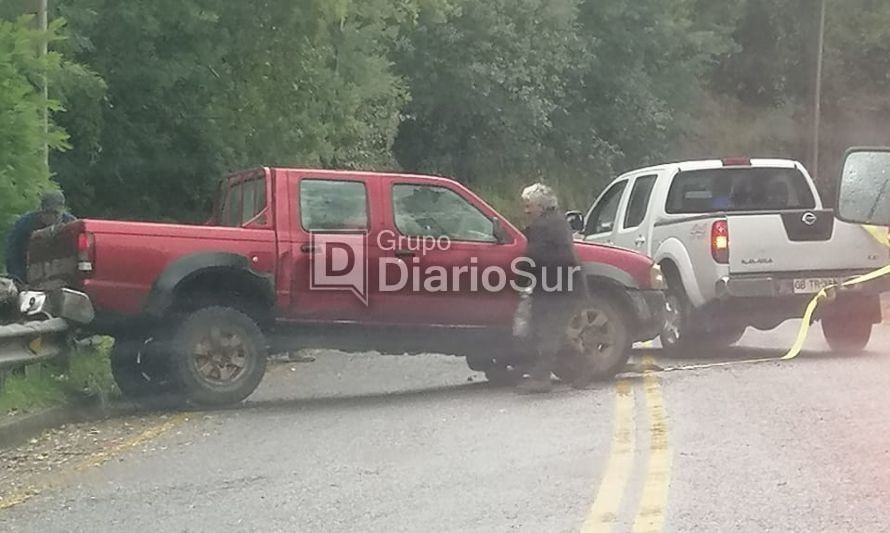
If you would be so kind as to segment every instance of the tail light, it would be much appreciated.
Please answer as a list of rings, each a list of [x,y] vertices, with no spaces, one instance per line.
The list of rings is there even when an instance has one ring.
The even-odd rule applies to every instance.
[[[721,161],[723,166],[751,166],[751,162],[750,158],[738,157],[733,157],[729,158],[725,158]]]
[[[93,272],[95,257],[95,245],[93,233],[83,232],[78,235],[77,244],[77,249],[78,271],[86,274]]]
[[[729,260],[729,237],[728,224],[725,218],[714,222],[711,228],[711,252],[712,256],[717,263],[728,264]]]

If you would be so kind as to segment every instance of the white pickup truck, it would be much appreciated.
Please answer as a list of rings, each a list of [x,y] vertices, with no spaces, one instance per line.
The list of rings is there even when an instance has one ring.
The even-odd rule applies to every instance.
[[[639,251],[653,258],[661,267],[669,288],[667,322],[660,339],[666,350],[687,352],[730,345],[739,340],[748,326],[769,331],[789,319],[801,318],[812,295],[828,285],[882,267],[890,262],[890,249],[862,226],[836,221],[831,210],[825,209],[811,177],[799,162],[782,159],[737,159],[676,162],[630,171],[616,178],[601,194],[586,214],[575,211],[566,215],[578,239]],[[817,316],[829,345],[835,351],[854,352],[863,350],[869,341],[873,324],[881,322],[880,293],[890,289],[884,280],[840,292],[834,302],[820,307]]]

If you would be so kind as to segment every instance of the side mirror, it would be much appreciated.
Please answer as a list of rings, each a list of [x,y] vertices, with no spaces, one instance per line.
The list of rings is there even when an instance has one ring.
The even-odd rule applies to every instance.
[[[582,231],[584,226],[583,215],[580,211],[568,211],[565,215],[568,223],[570,227],[574,232],[578,232]]]
[[[890,226],[890,146],[879,148],[850,148],[845,154],[835,209],[835,216],[842,221],[859,224],[882,226]]]
[[[493,217],[492,222],[492,233],[498,244],[502,244],[509,243],[511,240],[509,233],[505,229],[503,225],[498,217]]]

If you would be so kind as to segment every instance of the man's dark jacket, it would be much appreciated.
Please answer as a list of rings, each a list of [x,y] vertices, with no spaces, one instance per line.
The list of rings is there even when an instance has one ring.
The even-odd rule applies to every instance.
[[[8,275],[24,284],[27,280],[27,267],[26,262],[28,245],[33,232],[46,227],[41,220],[39,211],[32,211],[21,216],[11,228],[7,237],[5,252],[5,262]],[[62,213],[62,223],[70,222],[77,219],[68,213]]]
[[[525,232],[527,239],[526,257],[533,262],[533,266],[523,269],[535,278],[533,297],[556,297],[560,296],[572,298],[586,294],[585,278],[579,267],[580,263],[576,255],[571,230],[565,218],[555,208],[546,211],[526,228]],[[545,285],[548,290],[557,287],[557,291],[550,292],[544,291]],[[572,283],[567,283],[571,277]],[[572,267],[576,267],[572,273]]]

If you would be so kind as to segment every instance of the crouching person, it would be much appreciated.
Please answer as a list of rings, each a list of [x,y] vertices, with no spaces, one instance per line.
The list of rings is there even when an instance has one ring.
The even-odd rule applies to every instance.
[[[529,376],[518,384],[518,391],[524,393],[545,393],[552,389],[551,374],[557,359],[566,342],[566,328],[572,316],[579,308],[586,294],[586,284],[573,244],[572,233],[564,216],[560,213],[557,198],[550,187],[537,183],[523,189],[521,196],[530,222],[525,230],[527,245],[525,253],[527,278],[532,285],[529,339],[533,345],[535,361]]]

